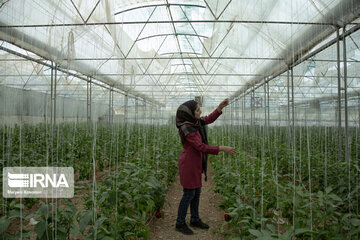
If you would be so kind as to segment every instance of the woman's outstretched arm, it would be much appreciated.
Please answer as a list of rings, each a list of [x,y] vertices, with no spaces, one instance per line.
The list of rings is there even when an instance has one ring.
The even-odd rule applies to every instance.
[[[219,146],[219,151],[222,151],[226,153],[231,154],[231,155],[236,154],[236,149],[232,147],[228,146]]]
[[[225,99],[221,102],[217,108],[218,112],[221,113],[222,113],[222,109],[228,105],[229,103],[229,99],[227,98]]]

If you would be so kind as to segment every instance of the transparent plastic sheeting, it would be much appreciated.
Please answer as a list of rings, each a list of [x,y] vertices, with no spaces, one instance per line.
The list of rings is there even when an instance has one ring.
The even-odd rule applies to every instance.
[[[354,23],[359,16],[359,2],[347,0],[311,1],[306,0],[288,1],[217,1],[213,0],[201,1],[124,1],[36,1],[7,1],[2,4],[0,10],[0,38],[5,41],[1,46],[7,49],[15,49],[8,42],[27,50],[15,50],[38,59],[40,57],[53,61],[60,68],[70,71],[74,71],[158,104],[167,105],[175,102],[177,106],[184,98],[188,99],[197,96],[204,96],[204,104],[212,105],[227,96],[235,97],[254,83],[280,72],[290,64],[334,37],[335,25],[343,26],[348,23]],[[32,62],[17,61],[13,62],[1,61],[0,69],[9,68],[7,75],[21,75],[26,80],[28,75],[45,74],[49,71]],[[47,83],[44,78],[38,79],[31,78],[34,90],[41,90],[41,84]],[[337,53],[331,52],[323,56],[323,60],[334,62]],[[358,55],[358,48],[350,46],[349,57]],[[66,85],[78,84],[65,76],[61,81]],[[2,59],[15,59],[5,52],[1,52]],[[316,64],[316,68],[332,68],[325,65]],[[358,34],[354,33],[353,42],[358,42]],[[5,84],[12,80],[4,78],[0,80]],[[57,90],[69,92],[65,87]]]

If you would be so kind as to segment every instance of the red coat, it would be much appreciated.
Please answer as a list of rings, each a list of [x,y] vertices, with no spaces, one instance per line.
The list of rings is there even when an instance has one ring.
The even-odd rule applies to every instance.
[[[187,135],[184,142],[182,151],[179,158],[179,166],[180,182],[183,188],[192,189],[202,187],[202,153],[212,154],[217,155],[219,151],[219,146],[213,146],[207,145],[203,143],[199,131],[195,131],[197,132],[192,132]],[[219,113],[217,109],[209,115],[204,117],[205,123],[209,124],[215,121],[222,113]]]

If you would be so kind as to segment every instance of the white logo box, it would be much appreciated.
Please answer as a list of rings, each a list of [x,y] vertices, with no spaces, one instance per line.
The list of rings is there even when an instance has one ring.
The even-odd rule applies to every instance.
[[[74,171],[72,167],[5,167],[3,170],[3,197],[6,198],[72,198],[74,195]]]

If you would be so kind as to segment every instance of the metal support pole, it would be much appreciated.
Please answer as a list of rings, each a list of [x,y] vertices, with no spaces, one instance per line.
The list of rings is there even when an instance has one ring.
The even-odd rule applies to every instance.
[[[344,89],[344,102],[345,120],[345,159],[347,163],[349,160],[349,148],[348,129],[348,110],[347,91],[347,68],[346,49],[346,39],[344,36],[343,41],[343,65],[344,77],[343,75],[344,86],[343,91]],[[343,29],[344,33],[345,31],[345,26]]]
[[[111,95],[111,125],[114,121],[114,92],[112,88]]]
[[[124,118],[125,128],[126,130],[127,123],[128,111],[127,106],[128,108],[128,95],[125,95],[124,102]]]
[[[338,80],[338,122],[338,156],[340,162],[342,159],[342,138],[341,119],[341,83],[340,64],[340,46],[339,31],[339,27],[336,32],[337,36],[337,62]]]
[[[92,90],[91,78],[89,76],[87,79],[87,122],[90,123],[91,121],[91,100],[92,94],[91,90]]]
[[[152,101],[151,106],[151,125],[153,125],[153,120],[155,119],[153,119],[154,105],[154,101]]]
[[[242,141],[244,145],[243,146],[245,150],[245,105],[246,107],[245,102],[246,99],[244,94],[242,97],[242,137],[243,141]]]
[[[245,94],[242,98],[242,122],[243,128],[244,130],[245,118]],[[244,132],[243,130],[243,134],[244,136]],[[359,111],[360,113],[360,110]]]
[[[240,116],[240,103],[239,99],[237,99],[236,104],[237,104],[236,107],[236,125],[239,131]]]
[[[53,153],[54,148],[53,143],[54,145],[54,132],[56,121],[56,79],[57,75],[56,68],[56,64],[55,67],[53,62],[51,62],[51,107],[50,126],[50,138],[51,144],[50,142],[51,154],[51,163],[53,166],[54,162]]]
[[[289,148],[290,138],[290,88],[289,84],[290,85],[289,81],[290,77],[290,72],[288,68],[287,75],[287,98],[288,102],[287,105],[287,135],[288,140],[287,142]]]
[[[55,128],[56,124],[56,102],[57,86],[57,66],[55,63],[54,74],[55,72],[54,83],[54,90],[53,97],[54,111],[53,118],[54,116],[53,123],[53,129]]]
[[[251,93],[251,126],[253,129],[253,113],[254,99],[254,91],[252,88]]]
[[[293,78],[294,80],[293,73],[293,68],[291,68],[291,96],[292,112],[292,123],[293,137],[292,135],[294,142],[294,147],[295,145],[295,112],[294,95],[294,83]]]
[[[269,82],[267,82],[266,86],[267,84],[267,107],[268,115],[267,113],[268,121],[268,128],[270,125],[270,112],[269,97]],[[268,135],[269,137],[269,132]]]
[[[232,129],[233,123],[233,104],[230,104],[230,113],[229,111],[230,117],[230,123]]]
[[[112,122],[112,110],[113,112],[112,103],[112,88],[110,88],[109,91],[109,109],[108,116],[109,114],[108,119],[108,124],[110,125]]]
[[[51,78],[50,95],[50,103],[51,101],[50,108],[50,134],[51,138],[53,134],[52,124],[53,114],[53,87],[54,83],[53,85],[54,77],[53,66],[53,62],[51,62]]]
[[[53,66],[53,62],[51,62],[51,78],[50,95],[50,120],[49,124],[50,130],[50,154],[51,166],[53,163],[53,123],[53,93],[54,87],[53,89],[54,81],[54,75]],[[47,159],[47,167],[48,165],[48,157]]]
[[[135,98],[135,124],[138,124],[138,98]]]
[[[147,119],[147,103],[145,99],[144,102],[144,118],[143,123],[145,126]]]
[[[62,121],[65,122],[65,100],[66,99],[62,98]]]
[[[268,124],[267,119],[268,119],[267,114],[267,96],[266,92],[267,94],[266,84],[264,84],[264,115],[265,113],[264,118],[265,118],[264,121],[265,119],[264,131],[265,139],[267,139],[267,128]],[[266,82],[266,77],[265,80]]]
[[[343,40],[343,69],[344,73],[343,77],[344,85],[343,91],[344,89],[344,101],[345,121],[345,160],[348,164],[348,196],[349,212],[351,212],[351,160],[349,152],[349,147],[348,118],[348,109],[347,88],[347,68],[346,41],[346,37],[345,37],[341,40]],[[343,32],[345,32],[345,25],[343,28]]]
[[[295,209],[296,197],[295,199],[296,193],[296,160],[295,141],[295,113],[294,96],[294,92],[293,69],[292,67],[290,71],[291,75],[291,97],[292,117],[292,145],[293,165],[293,190],[293,231],[295,231]]]

